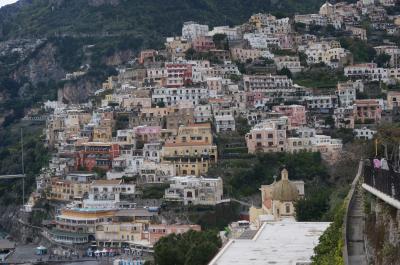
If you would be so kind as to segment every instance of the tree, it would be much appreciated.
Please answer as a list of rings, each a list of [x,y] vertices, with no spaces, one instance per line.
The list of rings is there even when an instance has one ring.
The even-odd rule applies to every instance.
[[[331,126],[329,127],[331,128],[335,127],[335,121],[331,115],[330,115],[326,117],[325,120],[325,125]]]
[[[251,127],[252,126],[248,125],[248,122],[246,118],[242,116],[239,116],[236,120],[236,124],[237,132],[240,134],[238,135],[244,136],[250,131]]]
[[[340,205],[336,210],[334,221],[330,225],[321,236],[319,240],[319,244],[313,249],[315,254],[312,258],[312,264],[319,265],[327,265],[331,264],[340,265],[344,264],[342,254],[343,240],[342,235],[343,219],[345,210],[344,205]]]
[[[229,44],[228,39],[226,34],[215,34],[213,37],[213,41],[217,49],[229,50]]]
[[[164,101],[161,101],[157,102],[156,106],[160,108],[164,108],[165,106],[165,105]]]
[[[195,59],[196,52],[193,48],[189,48],[185,53],[185,57],[188,61],[189,60]]]
[[[325,189],[318,188],[318,190],[315,190],[309,193],[312,193],[307,197],[296,202],[295,206],[296,212],[296,219],[299,221],[320,221],[326,212],[329,208],[329,192]]]
[[[292,74],[290,70],[286,67],[283,68],[279,71],[276,73],[280,75],[285,75],[290,79],[292,79]]]
[[[340,39],[340,43],[342,47],[349,50],[353,54],[354,60],[355,63],[370,62],[374,60],[376,54],[376,50],[369,44],[365,41],[357,39],[347,38],[349,37],[344,37]]]
[[[166,237],[161,238],[154,246],[154,257],[156,265],[206,265],[218,251],[222,244],[220,239],[215,231],[195,231],[191,230],[183,234],[172,234]]]
[[[375,62],[376,64],[377,62],[378,67],[387,67],[389,62],[391,58],[391,56],[385,53],[382,53],[377,56],[376,55]]]

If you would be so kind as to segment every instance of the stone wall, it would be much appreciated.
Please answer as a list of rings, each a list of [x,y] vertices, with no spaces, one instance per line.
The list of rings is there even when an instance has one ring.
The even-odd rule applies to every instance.
[[[396,265],[400,264],[400,210],[397,209],[385,203],[372,195],[367,194],[365,200],[366,222],[366,226],[367,252],[370,264],[383,265]]]

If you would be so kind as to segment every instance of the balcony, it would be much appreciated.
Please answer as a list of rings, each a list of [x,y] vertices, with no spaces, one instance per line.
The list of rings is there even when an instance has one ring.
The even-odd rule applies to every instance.
[[[364,182],[362,186],[365,190],[379,198],[394,207],[400,210],[400,173],[388,170],[379,169],[375,169],[370,166],[364,166]]]

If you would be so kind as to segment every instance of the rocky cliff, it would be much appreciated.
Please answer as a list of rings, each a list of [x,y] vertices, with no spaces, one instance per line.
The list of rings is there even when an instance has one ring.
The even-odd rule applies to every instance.
[[[25,80],[30,82],[34,84],[41,82],[47,82],[50,80],[59,80],[65,77],[66,71],[61,67],[60,62],[56,59],[57,48],[51,43],[47,42],[47,43],[39,47],[23,62],[20,65],[13,73],[13,79],[19,82]]]
[[[101,88],[102,80],[95,77],[88,76],[84,76],[78,79],[65,83],[63,87],[59,89],[58,94],[58,101],[66,103],[86,103],[91,95],[97,90]]]
[[[20,211],[20,208],[17,206],[0,206],[0,226],[2,230],[6,231],[13,240],[21,243],[38,242],[39,240],[39,230],[33,228],[23,224],[25,222],[29,222],[29,215]]]

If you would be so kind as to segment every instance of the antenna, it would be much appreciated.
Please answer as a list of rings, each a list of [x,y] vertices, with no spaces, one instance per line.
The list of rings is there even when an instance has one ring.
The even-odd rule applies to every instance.
[[[23,177],[22,179],[23,183],[22,188],[22,195],[23,205],[25,205],[25,179],[24,162],[24,150],[23,133],[23,128],[21,128],[21,159],[22,173]]]

